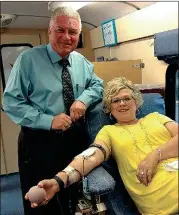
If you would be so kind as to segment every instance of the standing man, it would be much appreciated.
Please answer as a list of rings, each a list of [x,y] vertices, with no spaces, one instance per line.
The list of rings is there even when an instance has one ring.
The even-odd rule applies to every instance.
[[[68,7],[62,7],[55,10],[51,18],[48,32],[50,44],[46,45],[42,45],[25,51],[19,55],[13,67],[4,93],[3,102],[3,107],[8,116],[17,124],[21,125],[21,129],[18,141],[18,156],[20,177],[23,199],[26,192],[44,178],[51,178],[57,172],[64,169],[73,158],[87,147],[87,134],[85,133],[84,118],[85,112],[89,105],[99,100],[103,97],[103,81],[95,75],[93,65],[82,55],[74,51],[77,46],[81,29],[81,20],[78,12]],[[48,205],[33,209],[28,202],[24,200],[24,207],[25,215],[66,215],[73,214],[77,199],[75,188],[72,186],[52,199]]]

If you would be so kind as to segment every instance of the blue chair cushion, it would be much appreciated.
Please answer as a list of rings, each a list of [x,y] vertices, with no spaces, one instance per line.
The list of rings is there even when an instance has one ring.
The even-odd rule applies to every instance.
[[[101,166],[97,167],[99,168],[94,169],[92,174],[89,174],[87,178],[88,184],[88,190],[91,195],[99,195],[109,193],[114,190],[116,183],[112,176]],[[96,177],[98,174],[98,178],[96,181]]]
[[[141,118],[145,116],[150,113],[155,112],[159,112],[161,114],[165,115],[165,106],[164,99],[162,95],[158,93],[145,93],[141,94],[143,95],[144,102],[142,107],[140,108],[139,109],[139,114],[137,114],[137,118]]]
[[[172,30],[156,33],[154,36],[154,54],[156,57],[169,56],[177,56],[179,55],[178,48],[178,29],[172,29]]]

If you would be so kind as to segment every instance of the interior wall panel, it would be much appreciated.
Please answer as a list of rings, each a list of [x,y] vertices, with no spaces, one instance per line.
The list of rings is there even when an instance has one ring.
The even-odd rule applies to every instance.
[[[154,33],[170,30],[177,28],[178,28],[178,2],[159,2],[142,9],[115,20],[118,42],[119,43],[144,37],[146,37],[156,34]],[[104,45],[102,34],[101,26],[91,31],[90,31],[92,46],[92,48],[96,48],[103,47]]]

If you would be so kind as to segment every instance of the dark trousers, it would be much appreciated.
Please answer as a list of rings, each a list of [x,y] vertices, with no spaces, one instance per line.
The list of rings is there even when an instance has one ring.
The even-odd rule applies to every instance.
[[[79,125],[73,127],[64,132],[58,133],[54,131],[36,130],[31,129],[26,127],[22,127],[19,135],[18,144],[18,156],[19,170],[21,185],[24,208],[25,215],[71,215],[69,207],[69,200],[71,203],[72,209],[74,210],[77,202],[78,194],[77,187],[77,183],[67,188],[62,192],[60,192],[54,196],[47,205],[35,208],[31,208],[29,201],[25,200],[24,197],[25,195],[31,187],[38,184],[38,182],[44,179],[49,179],[56,175],[60,171],[64,169],[72,160],[74,157],[88,147],[88,139],[87,135],[85,131],[85,127],[83,123]]]

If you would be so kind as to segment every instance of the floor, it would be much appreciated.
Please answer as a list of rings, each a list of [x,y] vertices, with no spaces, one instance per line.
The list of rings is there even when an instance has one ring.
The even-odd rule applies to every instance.
[[[15,174],[12,174],[0,176],[1,196],[0,203],[1,201],[0,215],[24,215],[23,210],[23,206],[21,193],[19,177],[18,173],[13,173]]]

